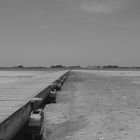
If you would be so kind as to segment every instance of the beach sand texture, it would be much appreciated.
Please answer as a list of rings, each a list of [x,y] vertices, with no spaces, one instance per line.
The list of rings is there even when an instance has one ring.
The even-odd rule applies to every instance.
[[[45,140],[94,140],[140,140],[140,72],[130,71],[73,71],[68,78],[63,86],[62,91],[58,93],[57,100],[57,104],[51,104],[46,106],[44,111],[45,113],[44,128],[44,136],[43,136]]]

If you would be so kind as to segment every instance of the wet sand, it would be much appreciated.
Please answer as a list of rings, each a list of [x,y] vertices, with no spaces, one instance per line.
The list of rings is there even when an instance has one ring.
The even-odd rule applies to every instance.
[[[140,74],[131,74],[131,72],[114,72],[109,73],[104,72],[80,71],[75,71],[70,74],[63,87],[62,91],[58,93],[57,100],[57,104],[51,104],[46,106],[44,112],[45,112],[44,127],[44,136],[43,136],[45,140],[94,140],[140,140]]]

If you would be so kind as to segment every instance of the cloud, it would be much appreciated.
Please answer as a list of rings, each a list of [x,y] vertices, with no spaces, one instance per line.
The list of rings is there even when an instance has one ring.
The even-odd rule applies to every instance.
[[[80,6],[83,10],[91,13],[100,14],[107,14],[114,13],[118,11],[123,8],[123,4],[124,0],[84,0],[80,5]]]

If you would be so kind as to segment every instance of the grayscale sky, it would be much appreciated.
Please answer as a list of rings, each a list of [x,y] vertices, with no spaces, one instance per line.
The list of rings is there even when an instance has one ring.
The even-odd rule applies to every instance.
[[[93,65],[104,65],[113,64],[123,66],[140,66],[140,0],[0,0],[0,66],[12,66],[22,64],[26,66],[48,66],[57,64],[68,65],[80,65],[84,66]]]

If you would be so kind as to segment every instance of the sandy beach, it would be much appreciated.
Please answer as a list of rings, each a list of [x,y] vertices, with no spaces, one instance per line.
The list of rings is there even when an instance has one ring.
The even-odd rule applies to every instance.
[[[63,87],[62,91],[58,93],[57,99],[57,103],[48,105],[45,107],[44,134],[43,139],[48,140],[102,140],[140,140],[140,72],[130,71],[79,71],[75,71],[70,74]]]

